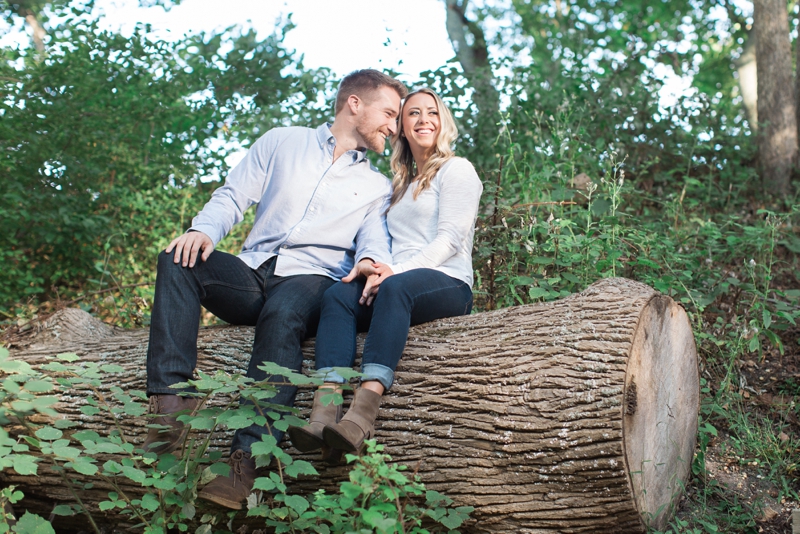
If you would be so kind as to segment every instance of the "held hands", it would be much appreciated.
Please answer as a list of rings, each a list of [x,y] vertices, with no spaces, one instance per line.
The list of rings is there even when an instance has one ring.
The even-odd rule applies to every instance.
[[[165,250],[167,254],[171,253],[174,248],[175,251],[173,263],[177,264],[182,262],[182,266],[191,268],[195,266],[198,254],[201,250],[200,260],[206,261],[214,248],[213,242],[209,236],[201,232],[194,231],[183,234],[172,241]]]
[[[381,263],[376,263],[367,258],[362,260],[354,266],[349,275],[343,278],[342,282],[347,283],[351,282],[360,276],[364,276],[367,280],[361,297],[358,304],[370,306],[378,292],[379,286],[385,279],[394,274],[388,265]]]

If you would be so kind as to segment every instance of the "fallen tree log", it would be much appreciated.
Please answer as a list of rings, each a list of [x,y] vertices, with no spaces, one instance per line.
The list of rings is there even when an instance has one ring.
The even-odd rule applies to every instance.
[[[647,526],[661,529],[671,517],[688,476],[696,439],[699,393],[696,349],[687,315],[673,300],[640,283],[618,278],[599,281],[584,291],[558,301],[435,321],[412,328],[392,391],[386,395],[377,424],[378,439],[397,462],[416,467],[427,487],[444,493],[460,504],[476,507],[466,532],[644,532]],[[84,359],[121,365],[126,368],[120,388],[144,390],[147,330],[126,330],[110,327],[77,310],[64,310],[48,321],[34,337],[11,349],[11,357],[36,365],[59,353],[74,352]],[[252,340],[252,328],[228,326],[200,329],[198,369],[208,372],[220,369],[233,373],[245,370]],[[75,502],[58,475],[41,464],[38,477],[24,477],[6,469],[1,481],[17,486],[27,495],[20,507],[47,516],[55,503]],[[81,401],[65,390],[58,411],[80,423],[80,428],[107,432],[111,421],[80,413]],[[311,492],[320,487],[333,490],[346,477],[347,468],[318,466],[320,478],[298,480],[292,492]],[[98,485],[81,493],[82,501],[94,511],[109,489]],[[119,421],[140,442],[146,431],[144,418]],[[228,436],[221,434],[213,438],[213,445],[226,450]],[[308,409],[311,392],[300,393],[297,406]],[[303,346],[309,366],[313,357],[313,339]],[[81,518],[55,518],[65,528]],[[141,496],[143,489],[131,486],[125,490]],[[77,474],[78,482],[96,482]],[[98,511],[95,518],[102,523],[105,515]]]

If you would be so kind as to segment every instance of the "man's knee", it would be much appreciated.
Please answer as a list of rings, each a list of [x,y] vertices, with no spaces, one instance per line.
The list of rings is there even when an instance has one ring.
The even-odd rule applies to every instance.
[[[180,268],[180,264],[175,264],[173,260],[174,258],[174,253],[168,253],[162,250],[157,257],[157,273],[160,274],[168,272],[176,268]]]
[[[258,321],[257,330],[259,330],[259,335],[264,335],[273,342],[277,343],[281,343],[286,340],[297,340],[301,341],[305,338],[310,325],[309,324],[310,320],[308,314],[301,310],[295,308],[271,306],[268,306],[263,309]]]

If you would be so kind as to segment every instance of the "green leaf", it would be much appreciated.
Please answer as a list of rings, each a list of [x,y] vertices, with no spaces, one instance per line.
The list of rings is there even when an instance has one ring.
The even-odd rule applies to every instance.
[[[121,366],[114,364],[105,364],[100,366],[101,370],[107,373],[120,373],[125,372],[125,369]]]
[[[195,506],[189,503],[187,503],[182,506],[181,513],[187,520],[192,520],[196,514]]]
[[[14,380],[9,378],[2,381],[2,389],[12,394],[17,394],[21,390],[21,386]]]
[[[57,358],[63,361],[72,362],[79,360],[79,356],[77,354],[73,353],[64,353],[56,355],[56,359]]]
[[[59,439],[63,436],[63,432],[55,428],[48,426],[46,426],[39,429],[35,432],[36,437],[42,440],[50,441],[54,440]]]
[[[199,380],[189,380],[189,384],[193,385],[198,391],[204,391],[213,390],[221,387],[224,385],[220,382],[215,380],[209,379],[203,379]]]
[[[12,457],[13,467],[16,472],[21,475],[37,475],[37,469],[36,458],[30,455],[18,454]]]
[[[19,520],[16,525],[12,527],[12,531],[19,534],[56,534],[52,526],[48,521],[37,515],[32,514],[26,511],[24,515]]]
[[[772,323],[772,317],[769,311],[770,310],[765,309],[763,310],[762,311],[762,315],[763,325],[765,329],[769,329],[769,328]]]
[[[228,429],[233,430],[249,427],[253,424],[253,420],[251,418],[243,416],[234,416],[230,418],[224,422]]]
[[[152,512],[159,508],[160,504],[157,498],[151,493],[147,493],[142,496],[141,503],[142,508]]]
[[[70,463],[70,466],[77,472],[86,475],[91,476],[95,475],[98,471],[98,467],[92,462],[92,460],[86,457],[79,457]]]
[[[218,476],[227,477],[230,471],[230,467],[227,463],[221,462],[212,464],[209,468],[210,472]]]
[[[309,462],[301,460],[295,460],[292,464],[285,467],[286,474],[292,477],[296,477],[299,475],[308,475],[313,476],[318,475],[317,470]]]
[[[304,513],[310,506],[307,500],[303,497],[295,495],[291,495],[289,496],[285,496],[284,500],[285,504],[294,510],[299,514]]]
[[[262,437],[262,441],[253,443],[251,447],[251,451],[254,456],[259,455],[267,455],[274,454],[282,449],[276,446],[276,441],[273,436],[263,435]]]
[[[25,383],[24,387],[27,391],[35,393],[40,393],[50,391],[53,389],[53,385],[51,381],[38,379],[36,380],[31,380]]]
[[[529,297],[532,299],[536,299],[548,296],[550,293],[549,291],[543,288],[539,287],[533,287],[535,288],[530,288],[529,293]]]
[[[464,521],[468,519],[468,514],[463,514],[453,510],[449,510],[448,515],[439,519],[439,522],[446,527],[450,529],[456,529],[462,525]]]
[[[142,471],[131,466],[121,466],[121,473],[132,481],[140,484],[144,482],[146,478],[146,474]]]
[[[274,482],[270,479],[265,477],[260,477],[255,480],[254,484],[253,489],[256,489],[264,491],[270,491],[274,490],[276,486]]]
[[[27,362],[15,360],[5,360],[0,362],[0,370],[10,374],[20,374],[29,375],[34,373],[31,367]]]
[[[72,434],[73,438],[80,442],[88,440],[95,441],[100,440],[101,436],[97,432],[89,430],[82,430]]]
[[[59,429],[66,429],[78,426],[78,423],[68,419],[56,419],[54,423],[55,427]]]
[[[61,504],[63,505],[58,505],[50,512],[54,515],[63,516],[71,516],[75,514],[75,512],[71,506]]]
[[[203,417],[199,415],[191,418],[190,424],[191,428],[198,430],[210,430],[214,428],[215,422],[213,418],[209,417]]]
[[[76,448],[62,445],[55,445],[54,443],[53,447],[52,454],[62,459],[72,460],[77,459],[80,455],[80,450]]]
[[[364,522],[371,526],[376,531],[380,531],[384,532],[388,531],[397,525],[397,520],[392,518],[385,518],[380,512],[370,509],[365,511],[362,515]]]
[[[123,406],[123,410],[125,414],[131,416],[135,417],[139,417],[143,415],[147,412],[147,408],[141,403],[132,401],[130,402],[126,402]]]
[[[115,503],[111,501],[101,501],[98,505],[101,511],[106,511],[111,510],[115,507]]]

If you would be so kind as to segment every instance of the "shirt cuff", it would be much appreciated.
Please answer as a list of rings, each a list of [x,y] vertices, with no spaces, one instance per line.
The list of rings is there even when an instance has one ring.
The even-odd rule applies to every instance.
[[[225,236],[219,235],[221,233],[212,225],[206,224],[198,224],[194,225],[187,230],[187,233],[192,231],[204,233],[206,235],[211,239],[215,249],[217,245],[221,240]]]

